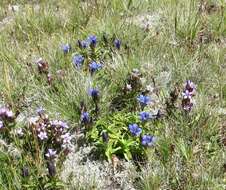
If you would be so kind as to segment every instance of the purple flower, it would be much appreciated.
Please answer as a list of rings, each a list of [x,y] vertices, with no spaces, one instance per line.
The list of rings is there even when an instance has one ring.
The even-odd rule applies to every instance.
[[[132,135],[137,136],[139,136],[141,134],[142,130],[137,124],[130,124],[128,128],[129,128],[129,132],[130,131]]]
[[[58,123],[60,127],[62,127],[64,129],[70,128],[69,127],[67,123],[63,121],[59,121],[59,123]]]
[[[88,47],[88,42],[84,40],[82,41],[78,40],[78,43],[79,47],[84,49]]]
[[[192,98],[192,94],[187,90],[184,91],[186,92],[182,92],[183,99],[191,99]]]
[[[62,44],[61,47],[64,53],[68,53],[71,49],[71,48],[70,44]]]
[[[149,104],[150,102],[150,98],[151,97],[145,96],[141,94],[141,95],[138,96],[137,99],[141,105],[143,107]]]
[[[120,49],[121,45],[121,41],[119,39],[115,39],[114,42],[114,46],[118,49]]]
[[[41,131],[38,135],[38,136],[40,139],[41,140],[47,139],[48,137],[46,132],[45,131]]]
[[[63,144],[70,144],[70,142],[72,138],[70,135],[70,133],[65,133],[67,134],[61,135],[61,137],[63,140]]]
[[[95,47],[97,43],[97,37],[94,35],[90,35],[87,40],[89,43],[91,47]]]
[[[4,125],[3,121],[0,121],[0,129],[4,127]]]
[[[93,61],[90,65],[89,63],[89,68],[91,73],[92,73],[102,68],[102,64],[98,63],[97,63]]]
[[[14,117],[14,113],[12,111],[8,110],[7,109],[6,116],[8,118],[13,118]]]
[[[83,112],[81,115],[81,122],[84,123],[89,123],[90,119],[89,114],[88,112]]]
[[[192,98],[194,95],[195,97],[195,93],[196,87],[192,81],[188,80],[187,80],[184,86],[184,90],[182,94],[183,98],[182,99],[182,106],[185,111],[191,111],[192,108],[194,104]]]
[[[99,96],[99,90],[94,88],[92,88],[89,90],[89,94],[93,99],[97,99]]]
[[[152,146],[156,141],[156,137],[155,137],[148,135],[143,135],[141,139],[141,142],[143,146]]]
[[[64,129],[65,129],[69,128],[68,124],[66,122],[59,120],[52,120],[54,121],[50,121],[50,124],[54,127],[59,126]]]
[[[7,111],[7,108],[3,107],[1,107],[0,110],[0,117],[4,117]]]
[[[191,80],[187,80],[184,86],[185,90],[187,90],[192,94],[190,95],[194,95],[195,94],[196,86]]]
[[[55,158],[56,156],[56,151],[52,149],[48,149],[47,153],[45,155],[46,157],[51,158]]]
[[[148,112],[142,111],[144,112],[140,112],[139,114],[141,122],[142,121],[147,121],[149,119],[153,118],[151,114]]]
[[[84,57],[81,55],[74,55],[73,58],[73,64],[78,68],[80,68],[82,65],[84,61]]]

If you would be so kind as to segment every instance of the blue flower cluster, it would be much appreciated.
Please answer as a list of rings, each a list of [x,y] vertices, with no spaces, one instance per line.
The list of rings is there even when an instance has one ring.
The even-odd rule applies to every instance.
[[[69,44],[62,44],[61,49],[62,47],[62,49],[65,54],[66,54],[67,52],[68,54],[71,49],[71,45]]]
[[[129,127],[129,129],[132,135],[137,136],[138,136],[142,133],[142,129],[136,124],[130,124]]]
[[[148,105],[151,101],[150,97],[146,96],[141,94],[141,95],[138,96],[137,99],[141,106],[142,107],[144,107]]]
[[[73,64],[78,68],[80,68],[82,65],[84,61],[84,57],[83,56],[78,54],[79,55],[74,55],[73,58]]]
[[[89,64],[89,68],[91,73],[93,73],[98,70],[102,68],[102,64],[98,63],[97,63],[93,61],[93,62]]]
[[[141,144],[144,146],[152,146],[156,141],[156,137],[154,137],[150,135],[144,134],[146,135],[141,136]],[[130,124],[128,128],[129,128],[129,130],[132,135],[137,137],[141,135],[142,131],[142,129],[136,124]]]

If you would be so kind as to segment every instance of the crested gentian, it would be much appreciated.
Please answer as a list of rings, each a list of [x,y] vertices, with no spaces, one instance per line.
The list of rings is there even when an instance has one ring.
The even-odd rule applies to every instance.
[[[79,55],[74,55],[73,58],[73,64],[78,68],[80,68],[82,65],[84,61],[84,57],[83,56],[78,54]]]
[[[65,54],[69,52],[71,49],[71,48],[70,44],[62,44],[61,47],[63,51]]]
[[[94,35],[90,35],[87,40],[89,43],[91,47],[95,47],[97,43],[97,37]]]
[[[84,123],[89,123],[90,119],[89,114],[88,112],[83,112],[81,115],[81,122]]]
[[[81,40],[78,40],[78,44],[81,49],[84,49],[88,47],[88,42],[84,40],[80,41]]]
[[[52,149],[48,149],[47,153],[45,155],[46,157],[51,158],[55,158],[56,156],[56,151]]]
[[[141,139],[141,142],[143,146],[152,146],[156,141],[156,137],[149,135],[143,135]]]
[[[121,41],[119,39],[115,39],[114,42],[114,46],[118,49],[120,49],[121,45]]]
[[[143,107],[147,106],[150,102],[150,97],[146,96],[141,94],[141,95],[138,96],[137,99],[142,107]]]
[[[139,117],[141,121],[146,121],[152,118],[151,114],[148,112],[142,111],[144,112],[140,112],[139,115]]]
[[[94,60],[93,62],[89,64],[89,68],[91,73],[92,73],[102,68],[102,64],[98,63],[97,64]]]
[[[129,128],[129,132],[130,131],[132,135],[137,136],[139,136],[141,134],[142,130],[137,124],[130,124],[128,128]]]
[[[41,140],[47,139],[48,137],[46,132],[45,131],[41,131],[38,135],[38,136],[40,139]]]
[[[92,88],[89,90],[89,94],[94,100],[98,99],[99,95],[99,90],[94,88]]]

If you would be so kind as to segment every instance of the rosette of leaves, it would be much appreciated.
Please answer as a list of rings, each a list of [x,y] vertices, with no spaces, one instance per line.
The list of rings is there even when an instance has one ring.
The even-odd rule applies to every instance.
[[[142,123],[138,117],[138,113],[128,113],[118,112],[120,113],[115,113],[111,115],[108,115],[98,120],[91,130],[87,132],[87,137],[90,142],[94,143],[97,149],[97,154],[106,157],[110,161],[113,155],[115,155],[121,158],[125,158],[127,160],[137,159],[138,157],[144,160],[146,156],[146,147],[141,144],[141,136],[145,134],[153,134],[153,130],[149,125],[151,123]],[[142,129],[142,133],[138,136],[133,136],[127,127],[132,123],[137,123]]]

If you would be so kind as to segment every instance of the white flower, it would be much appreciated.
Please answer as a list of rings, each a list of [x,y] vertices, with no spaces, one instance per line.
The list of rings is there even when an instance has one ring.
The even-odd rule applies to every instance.
[[[56,151],[55,151],[52,149],[48,149],[47,153],[44,155],[49,158],[54,157],[56,157]]]
[[[130,90],[131,92],[132,88],[131,84],[126,84],[126,88],[129,92]]]
[[[15,131],[17,135],[22,136],[24,135],[22,128],[17,128],[19,129],[15,129],[17,130]]]
[[[4,125],[2,121],[0,121],[0,129],[4,127]]]
[[[42,140],[49,138],[48,137],[46,132],[42,132],[42,130],[38,135],[38,137]]]

